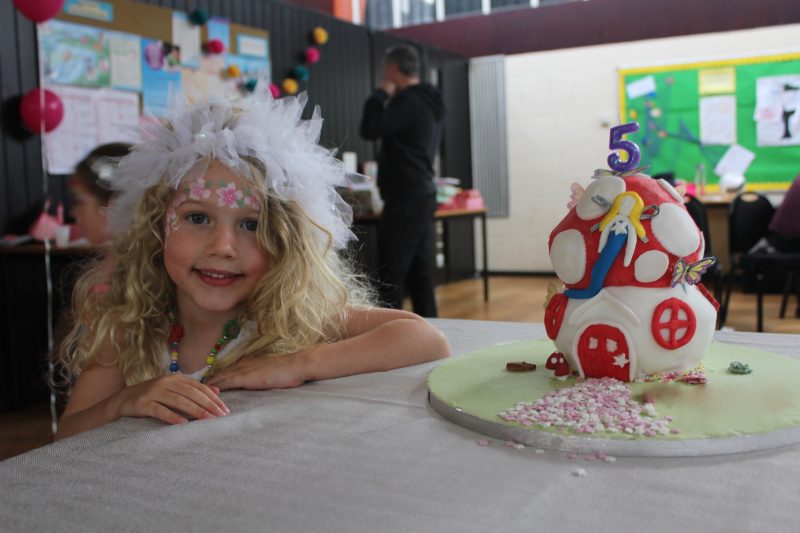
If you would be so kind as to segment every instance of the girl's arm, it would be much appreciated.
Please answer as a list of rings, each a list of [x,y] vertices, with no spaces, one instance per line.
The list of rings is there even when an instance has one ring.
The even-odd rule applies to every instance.
[[[156,418],[171,424],[180,424],[188,421],[185,415],[198,419],[224,415],[229,412],[218,395],[220,389],[211,388],[180,374],[156,378],[131,386],[125,386],[116,363],[107,365],[95,363],[88,367],[79,375],[59,424],[55,441],[114,421],[124,416]]]
[[[305,381],[327,379],[370,372],[383,371],[426,362],[450,356],[450,346],[444,335],[422,318],[410,312],[392,309],[374,308],[365,309],[349,308],[345,324],[345,340],[321,345],[294,354],[242,359],[233,365],[217,372],[208,382],[222,390],[235,388],[258,389],[285,388],[299,386]]]

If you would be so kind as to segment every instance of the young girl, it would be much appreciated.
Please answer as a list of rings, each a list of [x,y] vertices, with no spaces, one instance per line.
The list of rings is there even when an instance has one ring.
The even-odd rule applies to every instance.
[[[107,158],[120,158],[127,155],[132,145],[124,143],[110,143],[99,146],[93,150],[77,164],[74,172],[67,181],[72,198],[72,214],[81,232],[92,245],[97,246],[104,245],[108,240],[107,227],[107,209],[112,196],[112,191],[109,187],[109,181],[113,167]]]
[[[408,312],[370,307],[358,282],[337,252],[352,236],[348,227],[350,213],[334,188],[345,180],[342,164],[316,143],[322,123],[317,111],[309,122],[300,120],[305,97],[272,100],[261,86],[251,97],[235,103],[213,99],[181,108],[163,125],[152,125],[142,132],[143,141],[121,160],[112,184],[120,191],[109,216],[114,239],[111,271],[97,267],[82,276],[75,293],[77,323],[60,347],[60,359],[74,385],[57,434],[58,439],[128,416],[157,418],[172,425],[229,414],[219,391],[234,388],[261,389],[296,387],[307,381],[392,369],[449,356],[449,345],[442,334],[422,319]],[[98,297],[90,287],[107,282],[109,291]]]

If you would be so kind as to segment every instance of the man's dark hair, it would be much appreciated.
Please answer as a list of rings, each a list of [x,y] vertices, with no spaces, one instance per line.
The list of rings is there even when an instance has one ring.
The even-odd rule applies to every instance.
[[[413,46],[407,45],[397,45],[386,50],[383,62],[396,65],[402,74],[411,77],[418,77],[420,73],[420,61],[418,52]]]

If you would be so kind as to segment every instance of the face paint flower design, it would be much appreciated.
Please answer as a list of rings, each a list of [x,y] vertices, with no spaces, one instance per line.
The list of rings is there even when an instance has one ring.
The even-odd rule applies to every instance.
[[[211,189],[207,187],[206,180],[202,177],[198,177],[194,182],[190,184],[189,189],[189,198],[193,200],[198,200],[208,199],[211,194]]]
[[[171,207],[167,209],[166,216],[165,233],[167,237],[173,232],[171,231],[177,230],[177,224],[178,218],[177,213],[174,208]]]
[[[169,208],[167,209],[165,221],[165,236],[169,236],[174,231],[178,229],[178,223],[179,221],[176,209],[187,200],[187,195],[184,193],[177,193],[173,201]]]
[[[225,206],[232,208],[236,208],[240,206],[238,201],[243,199],[243,195],[242,191],[237,190],[235,183],[231,182],[224,187],[221,187],[215,190],[218,196],[218,206],[222,207]]]
[[[259,200],[254,191],[248,189],[244,198],[244,206],[250,207],[260,212],[261,208],[261,204]]]

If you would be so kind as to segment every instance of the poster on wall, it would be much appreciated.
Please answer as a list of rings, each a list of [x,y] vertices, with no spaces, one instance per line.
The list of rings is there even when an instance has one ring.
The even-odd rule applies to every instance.
[[[736,96],[731,95],[713,96],[700,98],[699,110],[700,126],[700,141],[702,145],[731,145],[737,142]]]
[[[111,86],[115,88],[140,91],[142,86],[141,51],[141,38],[130,34],[116,33],[110,35],[109,40],[111,71]]]
[[[800,145],[800,75],[783,75],[758,78],[756,82],[756,106],[754,118],[757,124],[757,146],[783,146]]]
[[[43,66],[45,84],[75,85],[93,87],[108,87],[111,82],[111,66],[109,40],[105,31],[97,28],[54,20],[39,25],[39,47],[40,61]]]
[[[187,13],[177,12],[173,12],[172,17],[172,42],[181,49],[180,63],[185,67],[196,68],[200,68],[201,46],[201,40],[200,27],[192,23],[189,19]]]
[[[165,116],[168,111],[169,96],[172,91],[176,94],[182,92],[182,79],[180,67],[180,48],[172,44],[157,40],[150,40],[144,39],[142,47],[142,105],[143,111],[157,117]]]
[[[72,174],[77,162],[98,145],[111,142],[136,142],[137,136],[135,128],[139,123],[139,94],[109,89],[97,89],[69,86],[51,86],[48,88],[58,94],[64,106],[64,117],[59,126],[45,137],[48,161],[48,171],[53,174]]]

